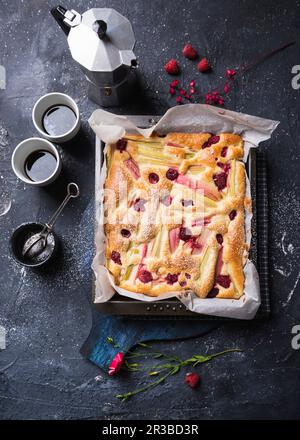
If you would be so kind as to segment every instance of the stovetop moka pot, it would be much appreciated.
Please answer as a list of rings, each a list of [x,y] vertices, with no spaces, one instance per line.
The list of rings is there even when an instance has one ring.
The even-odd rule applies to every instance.
[[[93,8],[81,14],[73,10],[67,10],[60,5],[51,10],[52,15],[66,34],[72,57],[78,63],[85,74],[88,84],[88,97],[104,107],[110,107],[120,105],[128,96],[135,79],[134,70],[138,64],[133,51],[135,39],[131,24],[127,18],[110,8]]]

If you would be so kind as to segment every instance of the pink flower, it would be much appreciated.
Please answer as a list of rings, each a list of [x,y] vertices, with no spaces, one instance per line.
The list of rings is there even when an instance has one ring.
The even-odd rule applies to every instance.
[[[120,353],[117,353],[113,360],[111,362],[109,366],[109,370],[108,372],[109,376],[112,376],[118,373],[122,366],[124,361],[124,356],[122,352],[118,352]]]

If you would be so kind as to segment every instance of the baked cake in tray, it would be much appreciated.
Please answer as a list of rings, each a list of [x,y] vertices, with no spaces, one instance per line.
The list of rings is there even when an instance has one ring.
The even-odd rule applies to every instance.
[[[162,137],[154,135],[150,138],[128,134],[114,144],[108,146],[107,157],[107,177],[105,182],[104,215],[106,242],[106,265],[116,284],[126,290],[156,297],[165,292],[183,292],[191,289],[199,298],[226,298],[237,299],[242,296],[244,288],[244,276],[243,267],[247,258],[248,250],[245,241],[244,207],[251,204],[245,196],[245,167],[242,160],[244,151],[243,141],[239,135],[224,133],[213,135],[209,133],[174,133]]]

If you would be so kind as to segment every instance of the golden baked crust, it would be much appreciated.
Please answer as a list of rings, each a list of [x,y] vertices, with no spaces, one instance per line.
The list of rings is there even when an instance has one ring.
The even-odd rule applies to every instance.
[[[167,291],[180,292],[191,289],[201,298],[213,297],[239,299],[244,292],[244,275],[243,268],[247,255],[247,246],[245,242],[244,207],[250,202],[245,197],[245,169],[242,160],[244,151],[241,137],[231,133],[221,133],[215,136],[208,133],[169,133],[165,138],[154,135],[148,139],[138,135],[127,135],[115,144],[108,146],[107,173],[104,202],[106,245],[106,265],[117,285],[129,291],[155,296]]]

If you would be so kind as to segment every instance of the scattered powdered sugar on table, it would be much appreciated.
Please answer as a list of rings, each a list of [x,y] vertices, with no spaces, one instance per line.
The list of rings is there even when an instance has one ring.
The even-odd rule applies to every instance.
[[[287,270],[283,269],[285,268],[274,266],[274,270],[280,274],[281,275],[285,277],[289,277],[291,273],[291,269]]]
[[[274,264],[274,270],[284,277],[290,277],[299,267],[299,249],[296,248],[292,242],[296,234],[295,226],[297,222],[300,210],[300,202],[298,192],[295,183],[293,183],[288,195],[282,189],[273,200],[274,205],[272,208],[274,215],[274,229],[273,233],[275,236],[275,246],[280,249],[284,256],[284,264],[279,267]],[[298,285],[300,277],[300,272],[298,271],[292,288],[288,294],[284,306],[286,306],[292,299]]]
[[[300,278],[300,271],[299,271],[295,282],[292,289],[289,293],[288,297],[287,298],[287,302],[283,305],[285,306],[289,303],[292,298],[294,294]]]
[[[0,176],[0,216],[4,216],[9,212],[11,207],[10,184],[8,177],[7,167],[4,166],[4,160],[8,159],[11,153],[8,147],[8,132],[4,126],[0,122],[0,159],[2,166]]]
[[[9,194],[8,194],[1,190],[0,197],[0,217],[5,215],[10,211],[11,205],[11,200]],[[1,175],[0,178],[2,177]],[[0,187],[1,189],[1,184]]]
[[[4,147],[8,145],[8,132],[1,124],[0,126],[0,147]]]
[[[285,256],[286,254],[287,256],[287,253],[285,249],[284,241],[286,236],[286,231],[285,231],[282,236],[281,241],[281,248]]]

